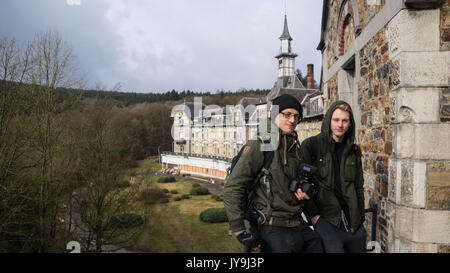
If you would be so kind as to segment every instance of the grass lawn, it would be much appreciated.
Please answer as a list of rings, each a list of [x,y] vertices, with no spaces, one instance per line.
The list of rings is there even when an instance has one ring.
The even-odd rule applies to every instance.
[[[131,175],[132,176],[137,173],[148,173],[158,171],[161,169],[161,164],[153,161],[147,160],[140,160],[142,161],[138,161],[138,166],[134,168],[130,169],[127,170],[127,174]]]
[[[133,202],[130,206],[135,212],[143,215],[146,210],[148,217],[142,232],[131,249],[138,252],[161,253],[235,253],[241,251],[241,245],[234,236],[228,236],[229,225],[227,222],[223,223],[206,223],[199,220],[199,214],[207,208],[216,208],[223,207],[223,203],[213,200],[210,195],[192,196],[188,199],[183,199],[179,201],[172,200],[174,197],[189,194],[192,184],[187,182],[180,181],[167,183],[156,183],[156,177],[146,176],[141,178],[141,183],[146,185],[149,188],[155,188],[166,189],[170,191],[177,190],[178,194],[169,194],[171,200],[167,203],[159,203],[151,205],[140,202]],[[147,165],[140,168],[152,168],[152,165],[145,162]],[[139,177],[135,180],[139,183]]]

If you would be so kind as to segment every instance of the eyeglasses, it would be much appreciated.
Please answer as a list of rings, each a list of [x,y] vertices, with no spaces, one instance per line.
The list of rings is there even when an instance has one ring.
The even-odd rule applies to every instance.
[[[294,120],[299,120],[300,115],[298,114],[293,114],[289,112],[285,113],[286,112],[280,112],[280,114],[282,114],[284,118],[288,120],[292,117],[294,117]]]

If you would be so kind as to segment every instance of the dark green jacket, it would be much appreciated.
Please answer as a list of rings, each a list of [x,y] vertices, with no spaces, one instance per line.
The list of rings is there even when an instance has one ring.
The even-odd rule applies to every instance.
[[[302,210],[302,206],[293,193],[289,191],[289,184],[292,178],[297,176],[299,161],[299,145],[296,136],[279,134],[279,145],[274,153],[274,157],[269,169],[270,174],[268,181],[270,188],[269,193],[267,187],[262,178],[256,185],[252,200],[253,205],[265,215],[267,222],[270,216],[285,218],[289,226],[294,227],[300,225],[303,221],[301,217]],[[258,140],[251,140],[246,145],[248,148],[243,153],[233,170],[226,183],[222,196],[230,225],[232,230],[235,232],[245,229],[244,222],[244,213],[242,209],[242,201],[247,191],[262,168],[264,157],[261,148],[261,142]]]
[[[318,154],[314,163],[312,161],[314,150],[312,147],[312,138],[308,138],[302,142],[301,149],[301,157],[304,162],[314,165],[319,168],[315,177],[317,182],[320,186],[318,195],[313,201],[306,204],[307,209],[305,213],[309,219],[318,214],[329,222],[338,227],[341,225],[341,207],[334,192],[334,179],[333,159],[332,155],[335,148],[335,142],[332,137],[332,133],[329,125],[331,120],[332,114],[338,105],[342,104],[342,101],[335,101],[330,107],[325,115],[322,123],[321,132],[318,136]],[[364,207],[363,172],[361,158],[361,152],[358,146],[354,144],[355,138],[355,124],[353,116],[351,114],[351,126],[344,137],[345,147],[342,156],[340,170],[340,178],[343,197],[349,208],[351,226],[355,232],[364,220]]]

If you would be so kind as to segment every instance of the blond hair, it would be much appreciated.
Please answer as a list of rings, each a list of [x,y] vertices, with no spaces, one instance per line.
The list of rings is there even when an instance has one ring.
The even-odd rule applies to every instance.
[[[339,109],[343,111],[348,112],[350,115],[351,116],[353,115],[351,107],[348,103],[344,102],[343,103],[337,106],[336,109]]]

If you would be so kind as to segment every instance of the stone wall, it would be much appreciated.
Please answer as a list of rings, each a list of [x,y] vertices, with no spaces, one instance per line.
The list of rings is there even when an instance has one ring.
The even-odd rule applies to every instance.
[[[441,38],[440,44],[441,50],[450,50],[450,0],[446,0],[444,4],[440,10],[441,10],[440,21],[440,31],[441,35],[440,40]]]
[[[335,101],[339,99],[338,88],[338,76],[336,73],[335,75],[331,77],[328,81],[325,86],[326,86],[324,97],[324,114],[328,110],[329,106]]]
[[[362,29],[363,31],[365,28],[375,15],[384,7],[386,0],[356,0],[358,7],[358,12]]]
[[[310,121],[303,121],[297,126],[296,130],[298,134],[298,138],[300,142],[300,143],[307,138],[316,135],[320,133],[321,125],[322,124],[321,120],[314,120]]]
[[[365,185],[365,190],[366,200],[372,199],[377,201],[380,208],[380,213],[378,221],[378,225],[377,240],[380,244],[383,251],[387,250],[388,223],[390,222],[386,218],[386,202],[388,195],[388,183],[389,185],[388,173],[389,159],[392,154],[392,127],[390,124],[390,93],[396,82],[398,82],[397,76],[398,72],[390,59],[388,50],[389,44],[387,34],[387,28],[383,27],[359,52],[360,74],[358,85],[358,104],[361,116],[361,123],[357,135],[358,142],[362,151]],[[368,217],[367,222],[372,221]]]

